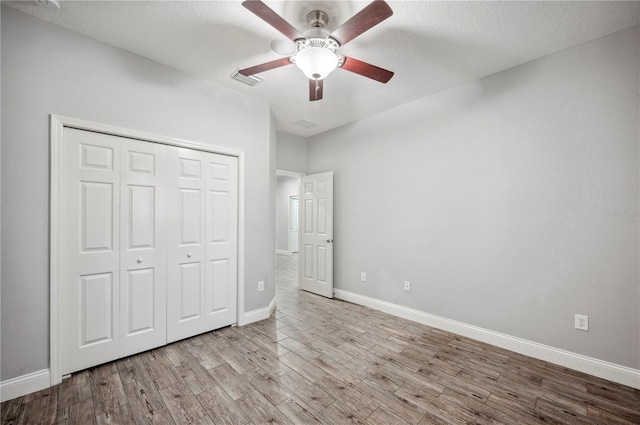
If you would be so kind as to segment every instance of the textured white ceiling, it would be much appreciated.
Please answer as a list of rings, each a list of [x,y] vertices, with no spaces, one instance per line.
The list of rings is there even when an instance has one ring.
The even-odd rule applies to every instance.
[[[341,48],[339,52],[393,71],[396,75],[385,85],[339,69],[326,78],[324,85],[324,100],[308,102],[308,81],[294,65],[259,74],[266,80],[251,88],[229,77],[236,68],[243,68],[282,57],[270,50],[270,42],[282,35],[243,7],[240,1],[61,1],[61,9],[36,6],[34,2],[2,2],[34,16],[240,92],[265,100],[271,104],[279,129],[303,136],[310,136],[417,99],[591,40],[640,24],[640,2],[634,1],[450,2],[428,1],[388,1],[394,12],[393,16]],[[368,4],[360,1],[264,1],[302,32],[306,29],[305,15],[313,9],[324,10],[330,16],[329,29],[334,29]],[[293,124],[301,120],[312,122],[316,127],[308,129]]]

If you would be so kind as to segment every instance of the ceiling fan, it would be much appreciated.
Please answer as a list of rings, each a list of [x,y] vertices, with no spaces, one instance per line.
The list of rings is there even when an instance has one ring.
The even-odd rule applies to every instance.
[[[310,29],[303,33],[299,31],[260,0],[245,0],[242,5],[295,43],[297,52],[292,56],[278,59],[237,71],[246,77],[287,65],[294,64],[309,78],[309,101],[316,101],[323,98],[323,81],[326,76],[335,69],[339,68],[373,79],[382,83],[388,82],[395,73],[350,57],[336,54],[339,48],[368,30],[391,16],[393,12],[387,3],[383,0],[375,0],[331,33],[325,28],[329,19],[325,11],[315,10],[306,15]]]

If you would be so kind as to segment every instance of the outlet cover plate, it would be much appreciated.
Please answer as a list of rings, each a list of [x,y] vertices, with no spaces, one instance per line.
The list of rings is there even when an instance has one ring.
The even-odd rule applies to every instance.
[[[579,330],[588,331],[589,329],[589,317],[585,315],[577,314],[575,314],[575,328]]]
[[[411,282],[409,281],[404,281],[404,291],[411,291]]]
[[[258,290],[259,292],[263,292],[264,290],[264,281],[259,281],[258,284]]]
[[[361,280],[362,282],[366,282],[367,279],[366,272],[361,272]]]

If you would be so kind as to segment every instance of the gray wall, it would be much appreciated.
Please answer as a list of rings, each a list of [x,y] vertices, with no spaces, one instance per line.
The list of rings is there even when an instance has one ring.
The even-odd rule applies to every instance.
[[[287,176],[277,176],[276,203],[276,249],[285,251],[289,250],[288,230],[289,226],[289,197],[298,194],[298,178]]]
[[[2,85],[2,178],[1,203],[2,207],[1,370],[0,379],[5,380],[48,367],[49,347],[49,239],[49,144],[48,115],[52,113],[179,138],[240,149],[246,153],[245,196],[245,311],[267,307],[275,292],[273,283],[275,232],[275,150],[276,136],[268,104],[197,79],[123,51],[29,17],[14,10],[2,7],[1,37]],[[258,280],[264,280],[269,290],[257,293]]]
[[[290,171],[305,174],[307,170],[307,138],[282,131],[277,131],[277,146],[276,161],[278,170]],[[276,194],[276,249],[288,251],[288,197],[298,192],[298,179],[285,176],[278,176]]]
[[[277,169],[281,170],[290,171],[306,174],[307,168],[307,139],[304,137],[281,131],[277,131]]]
[[[335,170],[335,284],[337,288],[633,368],[640,369],[639,186],[639,30],[635,27],[400,107],[309,139],[308,173]],[[590,332],[574,330],[574,312],[590,315]],[[412,293],[402,291],[403,279],[412,281]],[[359,282],[359,272],[367,271],[368,282]]]

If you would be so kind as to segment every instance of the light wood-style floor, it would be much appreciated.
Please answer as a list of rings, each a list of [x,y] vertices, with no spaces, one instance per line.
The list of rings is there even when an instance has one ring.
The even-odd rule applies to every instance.
[[[553,423],[640,424],[640,391],[603,380],[356,305],[296,291],[294,257],[278,256],[277,312],[267,320],[243,327],[231,327],[202,335],[75,374],[58,386],[9,401],[1,405],[2,424],[268,424],[524,424]]]

